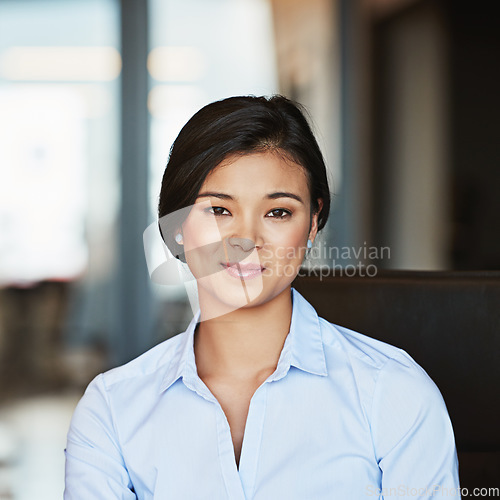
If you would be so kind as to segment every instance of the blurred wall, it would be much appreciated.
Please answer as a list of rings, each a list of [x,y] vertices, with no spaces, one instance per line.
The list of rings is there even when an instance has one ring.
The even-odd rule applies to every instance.
[[[374,222],[380,241],[391,248],[391,260],[386,263],[388,267],[408,269],[445,269],[451,266],[450,243],[450,219],[449,110],[447,61],[448,53],[446,30],[440,11],[435,3],[421,3],[375,24],[373,42],[374,46],[373,75],[374,96],[373,147],[374,151],[373,174],[374,199],[377,211]]]
[[[391,258],[384,261],[383,266],[389,268],[425,269],[500,269],[500,157],[498,142],[500,137],[499,100],[500,73],[498,63],[500,55],[500,27],[493,2],[470,3],[459,0],[434,0],[391,1],[373,0],[364,2],[364,15],[370,34],[366,49],[370,55],[371,119],[371,169],[373,175],[372,192],[372,228],[376,244],[391,246]]]

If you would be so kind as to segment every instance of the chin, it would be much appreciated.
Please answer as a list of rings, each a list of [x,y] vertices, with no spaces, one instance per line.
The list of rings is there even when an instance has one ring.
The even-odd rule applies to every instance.
[[[218,273],[197,280],[200,299],[200,304],[203,303],[204,307],[212,309],[204,312],[212,315],[212,317],[232,312],[238,309],[250,307],[259,303],[264,291],[264,285],[262,277],[254,278],[250,280],[240,280],[229,276],[225,273]]]

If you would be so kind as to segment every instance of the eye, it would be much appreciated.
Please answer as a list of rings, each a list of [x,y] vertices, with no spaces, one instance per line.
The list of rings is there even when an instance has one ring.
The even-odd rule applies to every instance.
[[[278,208],[272,210],[266,215],[270,217],[270,218],[279,219],[285,219],[291,217],[292,213],[288,210],[286,209]]]
[[[229,211],[223,207],[219,207],[215,206],[214,207],[210,207],[205,209],[205,212],[216,216],[224,216],[231,215]]]

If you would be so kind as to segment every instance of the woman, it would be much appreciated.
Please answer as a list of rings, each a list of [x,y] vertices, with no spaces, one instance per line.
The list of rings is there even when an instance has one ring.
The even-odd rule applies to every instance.
[[[298,106],[281,96],[265,97],[234,97],[208,105],[193,116],[180,133],[173,146],[163,180],[159,202],[160,230],[167,246],[178,259],[186,263],[197,281],[200,309],[184,333],[166,341],[126,365],[98,376],[89,386],[75,412],[68,436],[65,499],[72,499],[301,499],[345,499],[444,496],[458,486],[457,463],[452,427],[440,392],[422,369],[402,350],[326,322],[291,285],[305,256],[328,217],[330,197],[324,160],[309,126]]]

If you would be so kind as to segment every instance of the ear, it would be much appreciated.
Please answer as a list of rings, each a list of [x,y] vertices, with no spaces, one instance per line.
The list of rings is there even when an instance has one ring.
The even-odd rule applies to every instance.
[[[182,245],[184,244],[183,240],[183,236],[181,230],[177,230],[179,231],[176,231],[175,236],[174,238],[177,244]]]
[[[320,212],[321,212],[323,206],[323,202],[322,198],[317,200],[318,204],[318,207],[317,211],[312,214],[311,219],[311,224],[309,234],[309,239],[313,242],[316,237],[318,230],[318,217]]]

